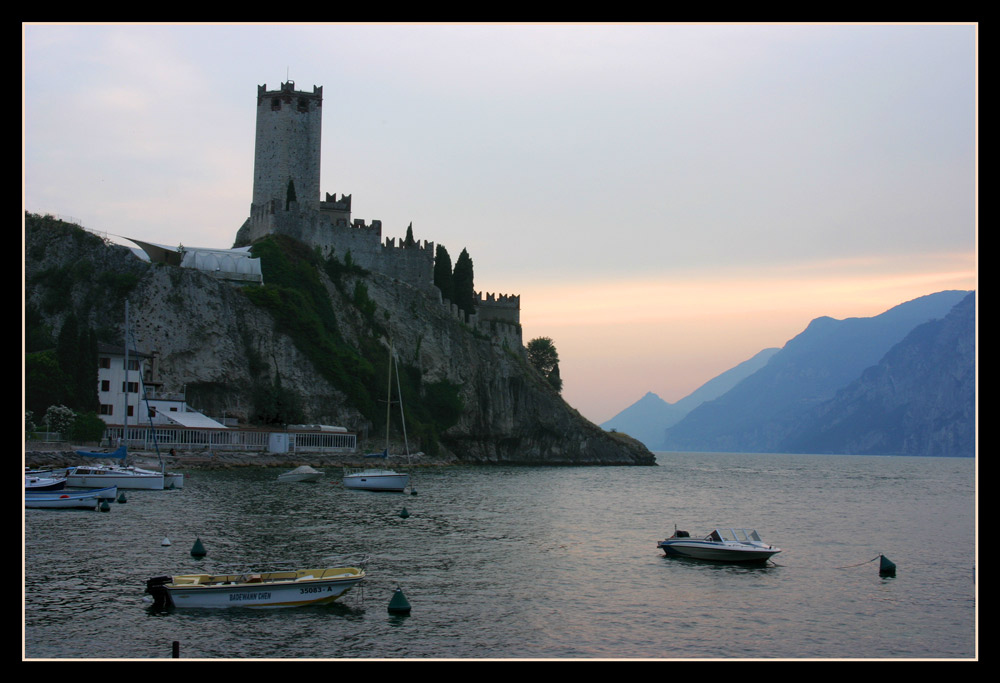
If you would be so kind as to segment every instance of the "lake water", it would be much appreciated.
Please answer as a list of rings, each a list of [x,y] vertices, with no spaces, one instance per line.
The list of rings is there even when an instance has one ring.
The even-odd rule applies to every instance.
[[[175,640],[184,659],[266,658],[455,659],[978,658],[975,461],[970,459],[886,457],[660,453],[657,467],[455,467],[415,471],[416,496],[344,490],[334,469],[318,484],[277,483],[278,469],[258,468],[189,472],[183,491],[133,491],[110,511],[26,510],[24,517],[24,658],[169,658]],[[281,610],[154,610],[143,591],[147,577],[213,570],[227,564],[286,560],[301,566],[327,564],[330,556],[370,554],[367,581],[333,605]],[[766,567],[737,567],[664,557],[655,546],[676,526],[701,536],[716,525],[753,527],[783,551]],[[389,615],[386,605],[399,585],[413,607],[410,616]],[[882,554],[897,564],[896,577],[879,577],[877,557]],[[189,552],[199,537],[209,554],[198,561]]]

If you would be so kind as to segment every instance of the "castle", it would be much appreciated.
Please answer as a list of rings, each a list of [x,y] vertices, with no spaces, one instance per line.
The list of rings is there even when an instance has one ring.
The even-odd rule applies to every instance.
[[[266,85],[258,85],[253,193],[250,214],[237,234],[234,247],[243,247],[272,234],[284,234],[304,243],[318,247],[325,257],[333,255],[342,261],[350,254],[351,261],[362,268],[395,278],[441,299],[433,279],[435,250],[433,241],[411,242],[382,237],[381,220],[351,219],[351,195],[326,194],[323,201],[320,197],[320,169],[323,87],[313,86],[312,92],[295,90],[294,81],[287,81],[277,90],[267,90]],[[478,294],[477,311],[469,323],[496,336],[515,339],[521,345],[519,295]],[[442,300],[458,316],[457,307]]]

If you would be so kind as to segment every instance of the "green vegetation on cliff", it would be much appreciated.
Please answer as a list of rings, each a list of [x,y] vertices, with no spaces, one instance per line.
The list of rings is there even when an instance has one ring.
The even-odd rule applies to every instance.
[[[379,402],[384,401],[388,377],[386,345],[387,329],[378,322],[375,303],[370,299],[362,270],[332,258],[325,261],[312,249],[287,237],[276,235],[256,243],[251,251],[261,259],[265,285],[243,289],[248,299],[272,315],[278,331],[287,335],[327,381],[344,393],[353,407],[380,429],[384,429],[385,416]],[[459,419],[463,408],[457,385],[446,382],[424,383],[420,369],[403,364],[399,371],[409,434],[416,438],[425,452],[434,453],[441,433]],[[295,403],[277,379],[266,379],[266,364],[260,363],[255,394],[257,420],[268,423],[293,422],[296,415]],[[357,320],[338,320],[331,296],[339,296],[341,307],[357,312]],[[357,347],[346,341],[340,325],[361,324]],[[324,272],[335,285],[333,293],[323,283]],[[353,287],[344,287],[343,278],[354,277]]]

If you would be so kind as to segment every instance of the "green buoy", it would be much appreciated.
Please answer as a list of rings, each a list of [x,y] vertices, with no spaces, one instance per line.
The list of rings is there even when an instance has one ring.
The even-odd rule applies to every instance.
[[[388,612],[392,614],[409,614],[411,610],[411,607],[401,589],[397,587],[394,592],[392,597],[388,605]]]
[[[879,572],[880,576],[895,576],[896,570],[896,565],[883,555],[880,555],[880,563]]]
[[[127,503],[127,499],[125,493],[120,491],[117,501],[120,505],[121,504]]]
[[[108,499],[102,499],[102,500],[99,507],[100,511],[105,512],[111,511],[110,510],[110,506],[107,500]]]
[[[196,558],[201,558],[205,556],[207,552],[199,537],[197,538],[190,552],[191,555]]]
[[[409,518],[410,514],[405,507],[403,507],[398,516],[404,519]]]

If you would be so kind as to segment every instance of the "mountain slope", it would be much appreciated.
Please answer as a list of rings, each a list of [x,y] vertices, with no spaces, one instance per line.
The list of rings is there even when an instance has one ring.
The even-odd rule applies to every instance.
[[[774,355],[766,366],[743,381],[726,394],[695,409],[683,420],[668,431],[665,445],[668,450],[752,452],[772,452],[778,449],[806,412],[833,397],[837,391],[859,377],[865,369],[877,363],[887,351],[919,324],[944,317],[969,292],[947,291],[926,296],[901,304],[875,317],[838,320],[827,317],[818,318]]]
[[[792,452],[913,455],[930,456],[973,456],[975,452],[975,293],[970,293],[944,319],[931,321],[917,327],[883,357],[878,364],[865,370],[861,377],[837,393],[835,397],[804,416],[798,428],[785,439],[780,449]]]
[[[637,402],[601,425],[605,429],[624,432],[638,439],[653,450],[662,449],[664,442],[665,431],[681,420],[692,410],[703,403],[723,395],[741,381],[763,367],[779,349],[773,348],[764,350],[707,382],[690,394],[673,404],[668,403],[655,394],[650,392]]]

